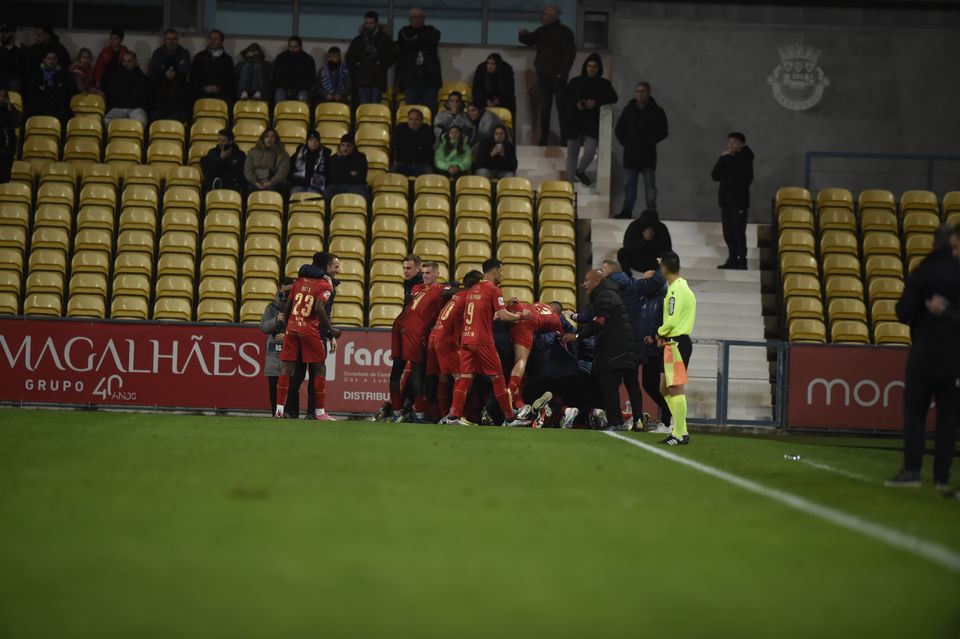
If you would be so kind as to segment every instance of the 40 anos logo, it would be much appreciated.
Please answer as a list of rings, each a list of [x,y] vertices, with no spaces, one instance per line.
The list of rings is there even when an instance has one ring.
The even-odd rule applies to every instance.
[[[98,396],[104,401],[108,400],[131,401],[136,400],[136,392],[122,391],[123,385],[123,379],[118,375],[114,374],[107,377],[102,377],[93,392],[93,395]]]
[[[825,87],[829,86],[829,80],[817,63],[821,51],[809,46],[795,44],[780,48],[779,52],[781,63],[766,80],[772,88],[775,99],[786,108],[797,111],[807,110],[818,104],[823,95]]]

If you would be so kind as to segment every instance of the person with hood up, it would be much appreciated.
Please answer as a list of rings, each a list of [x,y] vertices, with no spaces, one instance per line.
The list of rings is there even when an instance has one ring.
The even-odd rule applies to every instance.
[[[593,183],[586,174],[587,169],[593,161],[598,147],[600,110],[603,105],[617,103],[617,94],[610,81],[602,77],[603,71],[602,58],[594,52],[583,63],[581,75],[575,78],[568,84],[566,92],[567,105],[566,112],[568,116],[566,131],[567,137],[567,156],[566,163],[567,179],[572,181],[574,177],[587,187]],[[584,156],[577,162],[582,147]]]
[[[282,192],[285,188],[290,166],[290,158],[276,130],[268,127],[261,135],[257,143],[247,154],[244,169],[244,175],[248,183],[248,193],[259,191],[273,191]]]
[[[349,71],[341,58],[341,51],[339,47],[332,46],[327,51],[325,64],[321,68],[318,74],[316,92],[321,102],[330,102],[349,103],[351,92]]]
[[[331,156],[330,151],[321,144],[321,138],[317,130],[311,130],[307,135],[305,144],[300,144],[291,159],[290,172],[291,194],[305,192],[323,194],[326,184]]]
[[[485,109],[481,104],[476,102],[468,105],[466,109],[466,113],[469,121],[468,125],[469,129],[466,133],[469,143],[474,149],[482,142],[491,138],[496,127],[503,125],[502,120],[494,113]]]
[[[104,117],[104,125],[107,126],[112,120],[126,118],[137,120],[146,127],[148,119],[146,109],[148,105],[150,93],[150,82],[137,63],[136,53],[128,51],[121,56],[121,66],[117,69],[109,68],[102,85],[106,96],[106,103],[107,111]]]
[[[480,143],[477,153],[476,174],[492,180],[515,176],[518,164],[515,147],[509,139],[508,131],[505,125],[500,124],[494,129],[493,136]]]
[[[269,75],[269,67],[265,59],[265,55],[259,44],[254,42],[240,52],[241,60],[237,65],[236,70],[237,85],[236,90],[239,99],[244,100],[248,99],[261,100],[268,94],[269,88],[268,81]]]
[[[545,147],[548,143],[551,116],[552,100],[556,101],[561,130],[560,135],[561,139],[565,139],[565,102],[564,95],[568,77],[576,55],[576,45],[574,35],[570,28],[560,22],[560,9],[554,5],[545,5],[541,15],[541,26],[531,33],[524,28],[519,31],[519,41],[528,46],[536,46],[536,53],[534,63],[540,101],[540,136],[538,144]]]
[[[353,193],[367,197],[369,190],[367,184],[368,164],[365,154],[357,150],[353,134],[347,133],[341,137],[336,153],[330,159],[327,184],[324,194],[328,209],[333,198],[337,195],[343,193]]]
[[[646,210],[656,210],[656,197],[655,174],[657,163],[656,145],[668,136],[668,122],[665,112],[651,95],[650,83],[640,81],[635,88],[635,98],[627,104],[616,123],[615,134],[617,139],[623,147],[623,162],[625,178],[624,203],[621,212],[614,217],[618,219],[631,219],[637,196],[638,181],[641,175],[644,181]]]
[[[351,72],[352,85],[357,92],[357,104],[380,103],[383,93],[387,87],[387,71],[394,63],[396,59],[394,43],[384,26],[380,25],[378,12],[367,11],[359,34],[351,42],[346,53],[346,63]]]
[[[189,77],[191,65],[191,57],[189,52],[179,44],[179,33],[174,29],[167,29],[163,35],[163,44],[153,51],[148,67],[148,75],[155,77],[162,76],[165,72],[168,65],[172,63],[176,68],[179,76],[185,79]]]
[[[721,210],[723,234],[728,250],[728,260],[717,267],[720,269],[730,269],[747,270],[746,230],[750,197],[749,189],[753,179],[753,164],[754,154],[746,142],[745,134],[738,132],[730,132],[727,137],[727,148],[717,161],[711,172],[712,180],[719,182],[718,199]]]
[[[623,247],[618,251],[617,258],[624,272],[630,275],[632,271],[644,272],[658,268],[658,259],[663,253],[672,249],[672,241],[668,228],[660,220],[657,212],[652,210],[645,210],[638,219],[630,224],[624,234]]]
[[[439,173],[446,175],[452,179],[460,176],[469,173],[472,162],[472,156],[470,148],[459,126],[452,126],[445,134],[441,135],[440,140],[435,152],[435,165]]]
[[[504,61],[501,55],[497,53],[491,53],[485,60],[477,66],[474,76],[472,88],[472,94],[474,101],[487,107],[499,107],[506,108],[515,116],[516,103],[514,70],[510,64]]]
[[[189,90],[186,77],[180,74],[176,60],[170,59],[161,75],[151,77],[152,89],[150,105],[150,120],[170,119],[185,123],[190,119]]]
[[[317,71],[313,57],[303,50],[302,38],[295,36],[291,36],[288,41],[288,49],[277,56],[273,66],[273,83],[275,87],[275,103],[287,100],[297,100],[309,104],[311,99],[311,91]]]
[[[574,340],[581,341],[596,336],[596,348],[590,374],[596,378],[601,393],[602,403],[606,415],[604,429],[616,431],[625,429],[621,407],[619,390],[621,383],[630,383],[631,377],[638,386],[636,362],[636,350],[630,318],[615,283],[605,278],[601,270],[589,270],[581,286],[587,292],[592,310],[592,318],[587,324],[581,323],[578,332],[563,334],[562,341],[566,344]]]
[[[124,36],[124,32],[119,29],[114,29],[110,31],[108,44],[101,51],[98,56],[96,61],[94,74],[96,85],[101,87],[108,72],[120,69],[122,57],[128,51],[127,47],[123,44]]]
[[[397,87],[406,94],[406,104],[427,106],[433,113],[436,109],[437,93],[442,84],[441,68],[438,51],[441,34],[439,30],[430,25],[425,25],[425,13],[422,8],[414,7],[409,10],[409,24],[399,31],[397,41]]]
[[[41,64],[34,70],[26,92],[29,97],[25,102],[25,107],[30,115],[44,115],[56,117],[65,124],[72,114],[70,99],[73,94],[73,84],[64,67],[60,66],[56,52],[50,50],[43,59]]]
[[[461,128],[461,132],[471,128],[471,124],[469,119],[465,112],[462,94],[458,91],[452,91],[445,102],[444,107],[434,118],[434,133],[437,140],[453,126],[457,126]]]
[[[62,69],[67,70],[71,62],[71,58],[67,50],[61,43],[59,37],[49,25],[40,25],[35,30],[35,43],[26,50],[28,74],[34,71],[42,64],[47,54],[51,52],[55,53],[57,64]]]
[[[190,80],[196,98],[214,98],[221,99],[230,103],[234,98],[233,89],[235,84],[233,58],[223,49],[224,33],[216,28],[208,32],[208,47],[194,56],[191,68]]]

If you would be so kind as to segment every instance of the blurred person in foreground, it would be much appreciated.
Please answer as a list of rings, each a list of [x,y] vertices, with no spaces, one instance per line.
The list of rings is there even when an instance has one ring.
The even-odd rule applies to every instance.
[[[264,374],[267,378],[270,402],[271,415],[277,403],[277,382],[281,370],[280,355],[283,345],[284,323],[285,316],[283,314],[293,282],[293,278],[283,277],[280,282],[280,286],[274,300],[267,304],[260,322],[260,330],[267,335],[264,368]]]

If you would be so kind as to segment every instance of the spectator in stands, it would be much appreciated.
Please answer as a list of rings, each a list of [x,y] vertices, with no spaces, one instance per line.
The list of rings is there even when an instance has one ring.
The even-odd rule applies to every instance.
[[[440,111],[434,118],[434,134],[438,138],[445,133],[453,126],[459,126],[461,130],[470,128],[470,122],[464,110],[464,105],[461,93],[458,91],[452,91],[449,95],[444,105],[444,110]]]
[[[477,155],[476,174],[492,180],[514,176],[518,165],[515,147],[509,139],[507,128],[501,124],[494,129],[493,136],[479,145]]]
[[[148,66],[148,74],[154,77],[163,76],[169,64],[173,63],[179,76],[185,78],[189,77],[191,62],[190,53],[179,44],[178,32],[174,29],[167,29],[163,35],[163,44],[154,51]]]
[[[432,112],[436,111],[437,92],[442,83],[441,68],[438,51],[441,34],[436,28],[425,24],[425,13],[422,8],[414,7],[409,11],[409,25],[400,29],[397,41],[397,84],[399,89],[404,92],[406,104],[427,106]]]
[[[282,350],[285,327],[285,312],[291,288],[294,280],[289,277],[282,277],[275,299],[266,306],[260,324],[260,330],[268,336],[266,346],[264,366],[264,374],[268,382],[268,391],[270,400],[269,411],[272,416],[277,403],[276,398],[276,387],[280,372],[280,354]]]
[[[326,186],[331,157],[330,151],[322,145],[319,133],[315,130],[311,130],[307,135],[305,144],[300,144],[291,159],[290,172],[291,194],[305,192],[323,194]]]
[[[237,65],[236,70],[237,85],[236,89],[237,95],[241,100],[253,99],[262,100],[269,90],[268,78],[270,74],[263,50],[258,43],[254,42],[240,52],[241,60]]]
[[[477,66],[474,76],[472,90],[472,96],[474,101],[488,107],[501,107],[510,110],[511,114],[515,114],[516,104],[514,71],[512,66],[503,60],[499,53],[491,53],[486,60]]]
[[[81,48],[78,53],[77,61],[70,68],[70,72],[77,93],[86,95],[91,94],[98,95],[104,97],[105,95],[95,82],[95,74],[92,62],[93,58],[90,50],[86,48]]]
[[[113,119],[124,118],[135,119],[146,127],[147,121],[147,109],[150,91],[149,80],[137,64],[136,54],[128,50],[121,58],[121,65],[119,69],[110,68],[103,82],[103,88],[106,94],[107,111],[104,118],[104,124],[108,125]]]
[[[124,36],[124,32],[119,29],[114,29],[110,31],[108,43],[101,51],[96,60],[94,73],[96,85],[102,87],[105,78],[108,72],[120,69],[123,55],[128,51],[127,47],[123,44]]]
[[[602,77],[603,69],[601,57],[594,52],[584,62],[581,74],[570,82],[567,88],[567,156],[566,163],[567,179],[572,181],[574,177],[587,187],[593,184],[586,172],[595,157],[598,145],[600,113],[600,108],[604,105],[617,103],[617,94],[610,81]],[[584,156],[578,160],[582,146]]]
[[[328,175],[328,185],[325,190],[324,195],[328,208],[334,196],[343,193],[352,193],[364,196],[368,196],[367,179],[368,166],[366,156],[356,149],[354,138],[352,134],[348,133],[342,136],[335,155],[331,157]]]
[[[621,212],[614,217],[618,219],[631,219],[633,215],[632,211],[636,201],[639,177],[642,175],[644,181],[646,209],[656,211],[656,198],[655,173],[657,162],[656,145],[668,136],[668,122],[664,111],[652,96],[649,83],[641,82],[636,85],[635,96],[624,109],[617,122],[615,132],[617,139],[623,147],[623,161],[625,177],[625,198]]]
[[[718,199],[720,207],[724,239],[728,249],[728,260],[717,267],[721,269],[747,270],[747,260],[746,231],[750,194],[749,190],[753,179],[753,152],[746,144],[745,135],[739,132],[730,132],[727,137],[727,148],[718,159],[711,173],[712,180],[719,182]]]
[[[540,136],[538,144],[545,147],[548,143],[552,103],[555,99],[559,118],[561,139],[567,139],[564,132],[565,122],[565,103],[564,96],[567,78],[572,67],[576,53],[576,46],[573,32],[559,21],[560,9],[554,5],[545,5],[541,17],[541,26],[531,33],[524,28],[519,31],[519,41],[528,46],[536,46],[536,54],[534,62],[540,102]]]
[[[477,148],[480,143],[491,138],[496,127],[504,124],[502,120],[494,113],[486,110],[480,103],[472,103],[466,107],[466,114],[469,121],[468,130],[465,134],[471,147]]]
[[[438,172],[453,178],[470,172],[472,161],[472,154],[468,143],[459,126],[454,125],[450,127],[448,131],[441,136],[435,152],[435,165]]]
[[[60,42],[59,36],[55,34],[52,28],[48,25],[41,25],[35,29],[35,43],[27,49],[27,68],[30,72],[24,75],[32,75],[43,62],[47,54],[51,52],[55,53],[58,65],[65,70],[69,68],[71,61],[68,51]]]
[[[664,223],[659,220],[658,212],[652,210],[645,210],[638,219],[630,224],[624,234],[623,247],[618,251],[617,258],[624,272],[630,275],[633,270],[644,272],[658,268],[658,259],[664,252],[672,250],[672,242],[669,231]]]
[[[60,66],[58,57],[56,52],[51,50],[44,57],[42,63],[33,72],[32,78],[27,88],[25,106],[29,115],[46,115],[58,118],[62,123],[66,123],[72,114],[70,103],[70,99],[73,94],[73,84],[65,69]]]
[[[396,128],[392,145],[394,158],[394,163],[390,171],[413,177],[433,172],[433,164],[435,137],[431,128],[424,125],[423,115],[420,110],[412,108],[407,112],[407,122],[399,124]]]
[[[364,16],[364,21],[357,36],[350,43],[346,56],[346,63],[352,74],[351,80],[352,86],[357,93],[357,104],[380,103],[382,95],[387,86],[387,71],[395,63],[395,46],[385,26],[379,24],[379,15],[374,11],[368,11]]]
[[[327,52],[325,64],[320,68],[317,84],[317,93],[321,102],[330,102],[349,103],[351,94],[349,70],[341,58],[341,49],[333,45]]]
[[[169,119],[185,123],[190,119],[189,90],[186,77],[180,74],[177,63],[174,59],[169,59],[166,64],[163,74],[152,78],[150,106],[150,120]]]
[[[233,58],[223,50],[224,35],[221,31],[214,29],[208,33],[208,47],[194,56],[191,68],[190,81],[196,98],[215,98],[229,102],[233,100],[234,74]]]
[[[246,155],[235,143],[233,133],[228,129],[221,129],[218,134],[218,142],[199,163],[203,176],[205,190],[220,189],[227,189],[236,191],[241,193],[245,192],[247,184],[244,173],[246,161]]]
[[[287,50],[279,54],[274,62],[273,71],[273,84],[275,88],[274,103],[294,99],[310,104],[311,92],[317,72],[313,57],[303,50],[302,38],[296,36],[291,36],[288,41],[288,46]]]
[[[22,120],[20,111],[10,102],[7,89],[0,87],[0,184],[10,182],[13,162],[16,156],[17,146],[17,132]]]
[[[268,127],[261,135],[257,143],[248,153],[244,166],[244,175],[248,184],[248,193],[259,191],[272,191],[281,192],[286,190],[290,164],[290,158],[276,130]]]
[[[27,68],[27,53],[25,48],[16,42],[16,26],[13,22],[7,21],[0,24],[0,89],[4,89],[19,92],[23,91],[23,81]]]

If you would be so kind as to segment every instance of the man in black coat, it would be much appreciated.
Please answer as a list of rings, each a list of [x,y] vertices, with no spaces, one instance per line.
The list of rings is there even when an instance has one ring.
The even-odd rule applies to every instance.
[[[634,342],[633,331],[629,316],[615,284],[605,278],[600,270],[591,270],[586,275],[581,287],[588,293],[592,314],[592,320],[576,334],[565,334],[562,339],[566,344],[574,339],[581,340],[596,336],[596,348],[591,370],[591,374],[596,377],[601,391],[602,401],[606,414],[607,430],[624,430],[619,390],[621,383],[631,384],[639,389],[635,359],[637,347]]]
[[[163,72],[158,76],[151,76],[150,120],[170,119],[186,123],[190,116],[190,92],[186,77],[179,72],[176,60],[171,59],[166,62]]]
[[[224,33],[214,28],[208,34],[208,47],[196,55],[192,63],[190,80],[194,93],[194,98],[214,98],[223,100],[229,103],[233,100],[235,79],[233,58],[223,49]]]
[[[655,174],[657,163],[656,145],[668,136],[668,122],[664,111],[652,96],[649,83],[639,82],[635,89],[635,98],[625,107],[618,120],[615,129],[617,139],[623,147],[623,160],[625,179],[625,199],[620,213],[614,216],[618,219],[631,219],[636,200],[639,177],[644,179],[646,210],[656,210],[656,197]]]
[[[938,489],[947,490],[960,416],[960,226],[952,229],[945,227],[938,234],[933,251],[909,275],[901,298],[896,305],[897,319],[910,325],[912,342],[906,366],[903,402],[904,420],[904,468],[892,479],[885,483],[889,486],[916,487],[921,485],[920,473],[925,447],[924,439],[927,413],[933,399],[936,406],[936,421],[933,481]]]
[[[397,80],[398,88],[405,93],[406,104],[421,105],[429,107],[432,113],[436,111],[438,90],[442,84],[441,68],[438,51],[441,34],[435,27],[425,24],[425,13],[423,9],[414,6],[409,13],[409,25],[404,27],[399,31],[397,41]]]
[[[185,79],[189,77],[191,62],[190,52],[179,44],[179,33],[174,29],[167,29],[163,35],[163,44],[153,51],[148,67],[148,74],[152,77],[162,77],[171,63],[175,66],[179,76]]]
[[[590,186],[592,182],[585,172],[592,162],[598,148],[600,109],[604,104],[616,104],[617,94],[610,81],[602,77],[603,71],[602,58],[594,52],[584,62],[581,75],[573,79],[569,84],[566,91],[568,120],[566,128],[567,142],[567,158],[566,163],[567,179],[571,181],[575,178],[586,186]],[[578,162],[581,147],[583,147],[583,158]]]
[[[378,12],[368,11],[364,16],[364,20],[359,33],[350,43],[345,58],[346,63],[351,73],[351,84],[357,95],[356,104],[379,104],[383,93],[387,87],[387,71],[394,63],[396,59],[394,43],[389,35],[385,26],[380,25]]]
[[[668,229],[664,223],[660,220],[657,212],[653,210],[644,210],[639,218],[631,223],[625,231],[622,248],[618,251],[617,258],[623,271],[630,275],[635,271],[644,272],[659,269],[658,259],[664,252],[672,250],[672,240]]]
[[[47,53],[52,52],[56,54],[58,65],[66,72],[71,64],[71,58],[66,48],[61,44],[58,36],[49,25],[41,25],[35,29],[35,43],[26,50],[26,61],[28,72],[32,72],[42,64]]]
[[[407,123],[401,123],[396,128],[393,141],[394,161],[391,171],[410,177],[415,177],[433,172],[434,149],[435,137],[432,128],[424,125],[422,113],[417,109],[410,109],[407,116]]]
[[[291,36],[288,41],[288,49],[277,56],[273,66],[273,85],[275,89],[275,103],[287,100],[298,100],[309,104],[311,99],[311,92],[317,72],[315,62],[311,55],[303,51],[302,40],[299,36]]]
[[[28,82],[25,86],[24,105],[27,115],[45,115],[58,118],[63,125],[72,115],[70,100],[74,92],[74,84],[66,69],[59,64],[57,55],[55,51],[48,51],[40,65],[31,71]]]
[[[719,182],[718,198],[721,211],[724,240],[728,248],[728,260],[717,267],[721,269],[747,270],[747,261],[746,230],[750,195],[749,191],[753,178],[753,152],[746,144],[745,135],[739,132],[730,132],[727,138],[727,149],[718,159],[711,173],[712,180]]]
[[[247,184],[244,174],[244,168],[246,157],[243,151],[235,145],[233,133],[228,129],[221,129],[218,134],[218,142],[201,161],[200,165],[204,180],[204,190],[219,189],[228,189],[244,193],[246,189]]]
[[[367,178],[368,166],[366,155],[356,149],[354,138],[352,134],[348,133],[342,136],[336,152],[330,159],[326,186],[324,196],[329,211],[333,197],[342,193],[351,193],[368,196]]]
[[[545,147],[548,143],[552,100],[556,101],[560,127],[560,137],[565,140],[565,105],[564,94],[568,76],[572,67],[576,53],[576,46],[573,32],[559,21],[560,9],[554,5],[545,5],[541,17],[541,26],[531,33],[524,28],[519,31],[519,41],[528,46],[536,46],[536,54],[534,63],[540,100],[540,136],[538,144]]]
[[[128,51],[121,56],[121,64],[119,68],[112,68],[108,70],[103,82],[103,89],[106,95],[106,101],[107,111],[104,117],[104,124],[108,125],[113,119],[128,118],[137,120],[146,127],[147,121],[147,110],[151,89],[149,80],[139,67],[135,53]]]
[[[499,53],[491,53],[486,60],[478,65],[475,71],[472,88],[472,97],[474,101],[487,107],[500,107],[508,109],[514,117],[516,108],[515,77],[513,67],[503,59]]]
[[[26,72],[27,50],[16,42],[16,26],[10,21],[0,24],[0,89],[22,92],[23,80]]]

